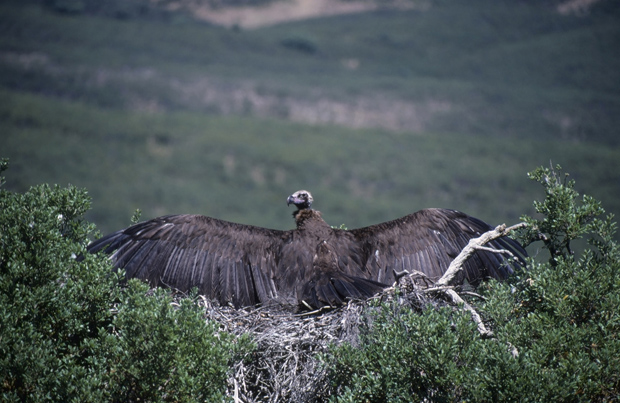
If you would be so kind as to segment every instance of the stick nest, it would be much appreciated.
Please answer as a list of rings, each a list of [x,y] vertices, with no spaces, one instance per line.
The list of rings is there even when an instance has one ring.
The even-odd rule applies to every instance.
[[[222,330],[238,336],[249,334],[256,345],[255,350],[248,356],[234,364],[228,380],[228,394],[237,402],[314,402],[325,401],[329,395],[326,369],[321,363],[319,356],[327,352],[330,346],[345,343],[358,345],[361,325],[368,325],[372,318],[371,313],[380,309],[383,302],[391,302],[397,306],[421,311],[428,305],[447,304],[432,297],[419,286],[419,278],[407,275],[400,279],[398,287],[392,287],[368,300],[351,300],[346,305],[336,308],[327,308],[311,312],[297,313],[279,307],[251,307],[240,309],[220,305],[200,295],[198,302],[204,309],[206,318],[217,322]]]

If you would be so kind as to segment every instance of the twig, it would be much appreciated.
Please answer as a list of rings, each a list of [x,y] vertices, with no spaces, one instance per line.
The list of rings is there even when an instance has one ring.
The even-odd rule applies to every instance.
[[[447,295],[456,306],[462,304],[464,309],[468,311],[472,316],[472,318],[477,325],[478,330],[480,334],[483,338],[489,338],[493,336],[493,332],[491,330],[487,329],[483,322],[481,317],[474,308],[459,296],[457,292],[452,289],[448,289],[442,292]]]
[[[508,256],[514,257],[513,253],[508,250],[504,249],[498,249],[484,246],[474,245],[475,250],[485,251],[487,252],[501,254],[510,255]]]
[[[472,296],[478,298],[482,300],[486,300],[487,299],[483,296],[477,293],[470,291],[462,291],[461,289],[460,293],[463,295],[467,295]]]

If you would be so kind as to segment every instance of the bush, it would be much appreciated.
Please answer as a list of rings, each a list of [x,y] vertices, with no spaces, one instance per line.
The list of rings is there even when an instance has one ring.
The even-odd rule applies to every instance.
[[[310,36],[305,34],[295,34],[288,36],[280,41],[280,44],[286,48],[298,51],[302,53],[311,54],[315,54],[318,50],[318,46],[316,40]]]
[[[344,345],[332,348],[331,354],[323,358],[330,376],[332,401],[344,402],[365,401],[462,401],[617,401],[620,397],[620,252],[613,238],[616,229],[611,216],[603,220],[594,217],[603,212],[599,202],[585,195],[580,202],[573,182],[560,177],[554,170],[540,168],[529,175],[545,187],[546,199],[534,204],[542,219],[523,217],[529,225],[522,237],[527,240],[541,239],[550,253],[549,263],[536,263],[531,260],[527,271],[516,274],[508,283],[491,282],[482,287],[484,302],[471,301],[486,318],[494,330],[495,338],[484,339],[478,333],[469,316],[458,310],[429,308],[421,315],[395,305],[385,305],[379,313],[369,313],[368,325],[363,327],[359,346]],[[587,237],[589,247],[578,257],[571,247],[571,241]]]
[[[218,332],[217,325],[205,321],[203,313],[188,297],[173,305],[169,291],[162,290],[150,291],[145,284],[134,280],[123,286],[121,275],[113,273],[105,257],[85,254],[88,235],[94,228],[80,219],[89,206],[87,192],[71,186],[64,188],[39,185],[22,194],[0,191],[0,401],[211,401],[223,399],[229,365],[240,345],[227,333]],[[2,161],[0,171],[6,170],[7,162]]]

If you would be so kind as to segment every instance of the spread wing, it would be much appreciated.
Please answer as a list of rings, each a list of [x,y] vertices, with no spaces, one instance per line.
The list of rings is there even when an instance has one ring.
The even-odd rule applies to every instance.
[[[395,273],[418,271],[422,272],[433,280],[439,279],[445,272],[451,262],[467,244],[470,240],[493,228],[480,220],[455,210],[437,209],[426,209],[392,221],[350,231],[360,243],[364,254],[365,268],[371,276],[372,280],[390,285],[396,280]],[[514,267],[523,263],[523,258],[526,254],[525,250],[514,240],[504,237],[491,242],[485,246],[497,249],[505,249],[510,251],[520,260],[509,259],[501,254],[485,251],[477,251],[464,265],[465,277],[471,283],[476,284],[484,278],[504,279],[512,274]]]
[[[277,256],[282,244],[290,237],[290,232],[237,224],[200,215],[174,215],[161,217],[134,225],[106,236],[89,245],[88,252],[95,253],[101,250],[111,255],[115,267],[124,269],[128,278],[140,278],[155,286],[163,285],[185,291],[197,287],[199,292],[225,304],[230,303],[236,306],[249,306],[277,298],[277,288],[274,279],[277,268]]]
[[[331,229],[318,216],[316,229],[309,225],[305,230],[281,231],[233,223],[199,215],[180,215],[160,217],[108,235],[92,243],[88,249],[92,254],[102,250],[110,255],[115,267],[124,269],[128,278],[140,278],[155,286],[166,286],[186,291],[197,286],[199,292],[224,304],[232,303],[236,307],[253,305],[274,300],[287,304],[305,303],[316,307],[341,304],[346,298],[362,298],[371,296],[385,286],[393,284],[398,273],[417,270],[436,280],[446,271],[450,263],[470,240],[491,229],[489,225],[477,219],[453,210],[426,209],[397,220],[349,231]],[[487,277],[503,279],[512,273],[513,267],[521,264],[496,253],[478,251],[465,264],[465,275],[468,281],[475,284]],[[501,237],[486,246],[508,250],[521,259],[527,254],[516,241]]]

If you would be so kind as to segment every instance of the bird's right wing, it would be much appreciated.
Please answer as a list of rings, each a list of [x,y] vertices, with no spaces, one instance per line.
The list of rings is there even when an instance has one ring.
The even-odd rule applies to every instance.
[[[232,303],[235,307],[255,305],[278,297],[274,278],[277,267],[278,251],[290,235],[290,231],[281,231],[233,223],[199,215],[175,215],[161,217],[137,224],[106,236],[90,244],[88,249],[92,254],[101,250],[111,255],[115,268],[124,269],[128,278],[139,278],[147,281],[154,286],[162,285],[184,291],[197,287],[199,292],[224,304]]]

